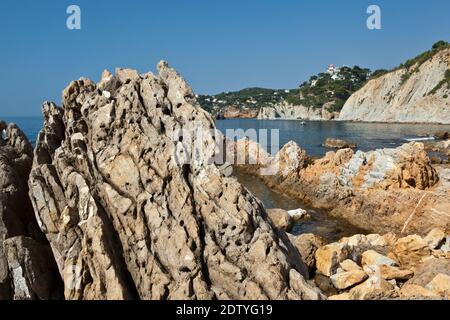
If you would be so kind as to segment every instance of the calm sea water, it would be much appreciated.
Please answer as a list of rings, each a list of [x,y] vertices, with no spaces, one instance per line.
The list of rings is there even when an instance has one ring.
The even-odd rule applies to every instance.
[[[450,131],[450,125],[418,124],[396,124],[374,123],[335,122],[331,121],[327,122],[317,121],[306,122],[306,125],[301,125],[301,121],[287,120],[265,120],[243,119],[232,119],[230,120],[220,120],[216,123],[218,128],[223,132],[227,129],[241,129],[245,130],[252,129],[278,129],[280,138],[280,148],[289,141],[294,141],[307,151],[308,155],[315,156],[323,156],[329,149],[322,147],[323,142],[328,138],[337,138],[351,141],[357,144],[358,150],[367,151],[379,148],[396,147],[408,142],[408,139],[421,139],[425,135],[432,135],[440,131]]]
[[[442,131],[450,131],[450,125],[418,124],[396,124],[374,123],[328,122],[322,122],[316,121],[306,122],[306,125],[301,125],[301,121],[287,120],[265,120],[243,119],[234,119],[230,120],[218,120],[216,123],[218,129],[225,133],[225,129],[243,129],[244,131],[250,129],[278,129],[280,134],[280,148],[285,144],[291,140],[296,142],[312,156],[323,156],[328,149],[321,147],[326,138],[337,138],[347,140],[354,142],[358,145],[358,150],[366,151],[380,148],[391,147],[395,147],[408,142],[408,139],[421,139],[425,135],[432,135],[437,132]],[[34,144],[37,136],[43,125],[43,117],[7,117],[2,119],[8,122],[13,122],[20,126],[30,140]]]

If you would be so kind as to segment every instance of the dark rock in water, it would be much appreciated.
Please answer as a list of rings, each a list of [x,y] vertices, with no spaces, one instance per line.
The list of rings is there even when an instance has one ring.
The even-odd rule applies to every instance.
[[[28,194],[27,180],[32,166],[32,148],[22,131],[14,123],[7,126],[4,122],[0,122],[0,129],[6,131],[7,140],[0,138],[0,299],[42,299],[63,298],[61,279],[46,239],[38,226]]]
[[[339,139],[327,138],[323,145],[323,146],[327,148],[338,149],[345,149],[349,148],[354,149],[357,147],[354,143]]]
[[[63,91],[63,110],[50,103],[44,104],[45,126],[38,137],[33,168],[29,182],[31,199],[44,231],[50,243],[61,274],[65,279],[65,298],[70,299],[229,299],[318,299],[322,297],[319,290],[306,282],[309,273],[298,253],[286,237],[274,230],[261,203],[233,178],[226,178],[210,160],[214,153],[215,142],[212,136],[206,135],[202,141],[203,148],[192,162],[176,162],[175,151],[184,146],[193,147],[194,139],[183,135],[183,141],[173,138],[178,130],[214,129],[214,122],[210,115],[201,109],[191,88],[175,71],[164,62],[158,65],[159,77],[152,74],[139,75],[135,70],[119,69],[115,75],[105,72],[100,83],[96,84],[84,78],[73,82]]]
[[[434,157],[430,157],[430,160],[432,164],[440,164],[444,163],[444,160],[443,159],[439,157],[433,156]]]
[[[439,132],[434,135],[435,139],[440,140],[445,140],[450,139],[450,132],[444,131],[443,132]]]

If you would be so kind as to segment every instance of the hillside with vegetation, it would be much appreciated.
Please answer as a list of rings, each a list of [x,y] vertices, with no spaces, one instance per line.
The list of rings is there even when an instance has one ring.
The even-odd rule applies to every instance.
[[[321,108],[326,104],[331,106],[332,111],[339,111],[351,94],[362,87],[368,79],[370,74],[370,70],[354,66],[353,68],[345,67],[338,69],[334,73],[330,72],[324,72],[312,77],[295,89],[279,89],[249,88],[234,92],[226,92],[215,95],[199,95],[198,100],[203,108],[215,116],[220,117],[229,109],[246,111],[249,110],[259,110],[262,108],[270,108],[285,104],[289,104],[295,106],[304,106],[310,108]]]
[[[228,108],[234,108],[243,110],[254,109],[258,109],[262,107],[269,107],[283,102],[292,94],[298,93],[298,89],[291,90],[279,89],[251,88],[247,88],[242,90],[234,92],[225,92],[215,95],[199,95],[198,100],[201,106],[206,110],[215,116],[219,116]]]
[[[326,103],[333,107],[331,111],[340,111],[346,101],[353,93],[361,88],[367,81],[370,75],[370,70],[366,68],[360,68],[359,66],[355,66],[352,68],[345,66],[333,73],[331,72],[320,73],[310,78],[309,81],[303,83],[300,87],[299,94],[292,94],[288,96],[287,101],[289,104],[296,105],[301,105],[314,108],[322,108]]]

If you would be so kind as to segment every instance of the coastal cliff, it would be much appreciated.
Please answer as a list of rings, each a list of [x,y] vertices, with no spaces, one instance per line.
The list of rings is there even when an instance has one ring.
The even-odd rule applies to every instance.
[[[369,81],[365,86],[350,97],[345,104],[339,116],[339,120],[363,121],[372,122],[409,122],[432,123],[450,123],[450,48],[447,43],[447,47],[439,50],[434,49],[420,56],[403,66]],[[431,58],[424,59],[427,55]]]
[[[257,119],[277,119],[300,120],[332,120],[338,117],[340,113],[331,111],[325,106],[321,108],[308,107],[301,105],[293,105],[286,103],[282,103],[269,107],[263,107],[258,111]]]

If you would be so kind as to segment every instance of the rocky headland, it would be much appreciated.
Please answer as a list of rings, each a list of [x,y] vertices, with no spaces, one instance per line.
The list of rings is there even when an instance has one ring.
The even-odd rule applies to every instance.
[[[344,120],[374,122],[407,122],[430,123],[450,123],[450,48],[448,43],[444,49],[433,49],[437,52],[430,51],[428,60],[420,57],[410,63],[369,81],[364,87],[352,95],[347,101],[341,111],[338,120]]]
[[[252,88],[230,93],[223,93],[216,96],[200,96],[200,102],[204,108],[220,119],[241,118],[252,118],[264,120],[286,119],[295,120],[329,121],[333,120],[350,121],[404,123],[435,123],[450,124],[450,44],[444,41],[439,41],[429,50],[405,62],[392,70],[377,70],[373,72],[356,66],[352,68],[345,66],[340,68],[330,65],[328,70],[313,76],[296,89],[282,90],[258,89]]]

